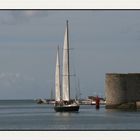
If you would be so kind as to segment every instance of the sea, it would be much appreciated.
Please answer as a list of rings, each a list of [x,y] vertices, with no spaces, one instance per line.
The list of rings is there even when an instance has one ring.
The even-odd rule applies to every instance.
[[[101,105],[99,110],[95,110],[95,105],[81,105],[79,111],[80,112],[65,112],[63,113],[55,112],[52,104],[38,104],[33,100],[0,100],[0,130],[42,130],[49,130],[53,131],[66,130],[98,130],[140,130],[140,110],[130,111],[106,109],[104,105]]]

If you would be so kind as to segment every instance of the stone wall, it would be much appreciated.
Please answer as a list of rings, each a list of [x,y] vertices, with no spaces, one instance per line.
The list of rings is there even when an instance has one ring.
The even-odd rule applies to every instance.
[[[126,74],[112,73],[107,73],[105,79],[105,88],[106,104],[106,108],[120,108],[125,106],[125,108],[131,108],[135,107],[136,103],[136,101],[140,101],[140,73],[130,73]]]
[[[140,101],[140,74],[128,74],[127,77],[127,99],[128,103],[130,101]]]

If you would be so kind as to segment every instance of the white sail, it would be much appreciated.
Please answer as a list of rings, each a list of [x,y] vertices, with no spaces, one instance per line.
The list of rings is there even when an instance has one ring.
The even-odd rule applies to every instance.
[[[60,92],[60,66],[59,62],[60,64],[59,59],[59,46],[57,52],[56,66],[55,80],[55,99],[56,101],[60,101],[60,95],[61,97]]]
[[[62,86],[63,94],[63,100],[65,101],[69,101],[70,99],[70,84],[69,69],[69,45],[68,30],[68,21],[67,21],[65,33],[64,38],[63,54],[63,74],[62,72],[63,76],[63,82]]]

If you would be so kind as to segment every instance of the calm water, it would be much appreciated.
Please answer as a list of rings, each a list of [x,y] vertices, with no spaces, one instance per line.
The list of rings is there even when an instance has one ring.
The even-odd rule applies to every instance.
[[[137,130],[135,129],[140,130],[140,111],[122,111],[110,110],[106,110],[104,106],[101,106],[100,110],[95,110],[95,106],[89,105],[81,105],[78,113],[56,113],[53,109],[53,105],[41,104],[42,105],[37,104],[33,101],[29,100],[7,100],[5,101],[0,101],[0,130]]]

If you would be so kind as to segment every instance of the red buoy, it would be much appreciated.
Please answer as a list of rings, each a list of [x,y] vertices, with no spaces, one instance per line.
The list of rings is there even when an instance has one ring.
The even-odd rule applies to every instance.
[[[100,99],[97,95],[96,97],[96,109],[99,109],[100,107]]]

